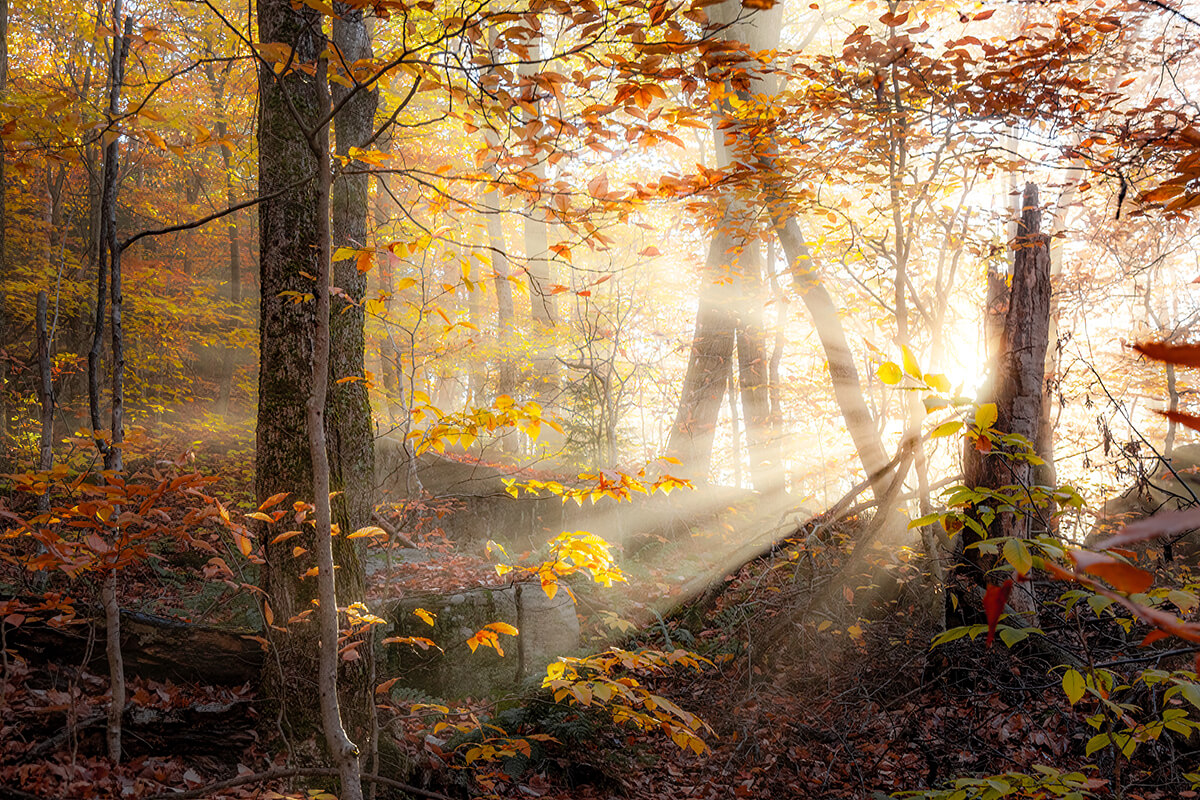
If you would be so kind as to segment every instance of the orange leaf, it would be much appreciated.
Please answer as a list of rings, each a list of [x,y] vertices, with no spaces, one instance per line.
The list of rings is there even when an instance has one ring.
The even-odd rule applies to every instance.
[[[284,492],[273,495],[265,500],[259,507],[258,511],[264,511],[276,505],[287,497],[289,493]]]
[[[1068,554],[1076,564],[1077,568],[1089,574],[1102,578],[1119,591],[1127,593],[1142,593],[1153,584],[1153,574],[1121,561],[1109,555],[1082,550],[1071,550]]]

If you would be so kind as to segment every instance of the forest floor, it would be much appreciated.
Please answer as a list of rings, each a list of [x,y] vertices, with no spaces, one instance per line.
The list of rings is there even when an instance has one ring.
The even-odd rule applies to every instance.
[[[1181,774],[1197,768],[1196,742],[1170,735],[1144,743],[1131,758],[1084,751],[1095,731],[1085,720],[1098,707],[1085,701],[1073,707],[1064,696],[1058,650],[1128,677],[1149,663],[1164,670],[1193,667],[1188,653],[1149,656],[1136,648],[1146,631],[1064,612],[1055,587],[1046,587],[1041,625],[1057,648],[985,646],[981,635],[929,648],[941,625],[940,600],[932,596],[922,560],[905,547],[879,544],[859,574],[848,574],[843,563],[862,521],[853,519],[806,530],[768,555],[732,571],[713,592],[671,609],[682,553],[669,541],[632,568],[627,589],[578,588],[585,631],[598,641],[621,620],[620,647],[694,650],[711,663],[702,670],[639,675],[648,687],[711,725],[703,753],[679,748],[658,731],[617,728],[599,706],[505,724],[502,709],[549,700],[533,686],[518,700],[466,700],[449,719],[491,722],[488,733],[533,744],[524,751],[466,763],[461,753],[475,739],[447,737],[415,701],[380,695],[383,720],[412,767],[404,779],[442,796],[581,798],[621,797],[708,798],[751,797],[878,798],[897,792],[945,786],[957,777],[1041,773],[1043,787],[1007,797],[1059,797],[1043,776],[1079,770],[1078,786],[1096,796],[1151,799],[1193,796]],[[130,687],[125,762],[115,767],[103,756],[106,679],[95,669],[52,657],[27,662],[0,641],[4,653],[0,691],[0,798],[146,798],[270,770],[274,745],[263,737],[253,686],[194,686],[135,679]],[[184,554],[175,559],[149,560],[126,575],[127,600],[142,610],[220,622],[242,619],[253,605],[234,580],[221,585]],[[426,545],[438,558],[399,566],[392,579],[429,589],[451,589],[464,580],[486,582],[495,574],[485,561],[432,537]],[[248,782],[194,797],[279,797],[289,784]],[[1121,699],[1135,705],[1144,689],[1130,689]],[[0,583],[15,585],[20,576],[0,573]],[[381,786],[377,797],[403,796]],[[1010,775],[1002,785],[1015,787],[1022,779]]]

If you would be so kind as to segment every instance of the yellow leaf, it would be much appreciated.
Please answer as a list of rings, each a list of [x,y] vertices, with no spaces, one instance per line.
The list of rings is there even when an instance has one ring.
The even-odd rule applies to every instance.
[[[357,530],[347,536],[348,539],[363,538],[381,536],[386,537],[386,532],[382,529],[376,526],[368,526]]]
[[[930,438],[939,438],[949,436],[958,432],[963,426],[962,421],[953,420],[941,424],[934,428],[930,434]]]
[[[916,359],[910,349],[906,346],[902,346],[901,349],[904,372],[919,380],[923,377]]]
[[[1032,556],[1024,542],[1017,538],[1010,538],[1005,542],[1002,552],[1004,557],[1014,568],[1018,574],[1025,575],[1033,568]]]
[[[927,386],[936,391],[944,393],[949,392],[952,388],[949,380],[944,374],[938,373],[928,373],[924,375],[924,380]]]
[[[976,409],[975,420],[975,426],[982,430],[986,430],[992,427],[996,422],[998,418],[998,411],[995,403],[986,403],[981,405]]]
[[[433,626],[437,615],[423,608],[417,607],[413,613],[423,620],[428,625]]]
[[[493,622],[484,627],[499,633],[514,636],[518,635],[518,629],[510,624],[502,622]]]
[[[902,378],[902,373],[899,367],[894,363],[889,361],[881,364],[876,374],[883,383],[889,385],[894,385],[899,383]]]

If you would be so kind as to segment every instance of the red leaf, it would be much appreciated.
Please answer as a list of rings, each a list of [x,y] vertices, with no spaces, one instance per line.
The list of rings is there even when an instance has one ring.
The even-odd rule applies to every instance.
[[[989,585],[986,590],[983,600],[983,604],[987,620],[988,630],[986,646],[990,647],[994,640],[999,619],[1011,593],[1014,581],[1007,579],[1001,586]]]
[[[1160,629],[1155,629],[1146,635],[1139,645],[1139,647],[1145,647],[1155,642],[1169,637],[1168,633]]]
[[[1148,342],[1133,345],[1134,350],[1149,358],[1183,366],[1194,367],[1200,367],[1200,345],[1192,344],[1172,344]]]
[[[1106,550],[1138,542],[1150,540],[1165,536],[1171,536],[1189,531],[1200,527],[1200,509],[1187,509],[1185,510],[1160,513],[1143,520],[1138,521],[1126,526],[1117,534],[1100,542],[1094,547],[1098,550]]]
[[[1200,416],[1196,416],[1174,411],[1158,411],[1158,413],[1172,421],[1194,430],[1200,430]]]

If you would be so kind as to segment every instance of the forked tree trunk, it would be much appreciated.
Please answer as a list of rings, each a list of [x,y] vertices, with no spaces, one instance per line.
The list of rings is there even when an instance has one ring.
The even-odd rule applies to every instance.
[[[1050,308],[1049,237],[1040,232],[1040,214],[1037,186],[1029,182],[1025,187],[1017,235],[1013,242],[1014,251],[1013,274],[998,361],[994,395],[981,400],[994,402],[997,410],[995,429],[1003,433],[1021,435],[1031,446],[1036,441],[1042,413],[1044,376]],[[971,464],[972,470],[966,476],[967,485],[995,489],[1008,487],[1019,496],[1033,482],[1033,469],[1027,460],[1009,458],[1012,449],[994,441],[986,455]],[[989,529],[989,537],[1009,537],[1028,538],[1034,533],[1034,523],[1047,509],[1029,508],[1021,515],[1007,513],[998,515]],[[988,572],[996,563],[995,557],[986,557],[976,548],[963,550],[969,579],[977,585],[988,583]],[[1029,592],[1013,594],[1013,608],[1031,613],[1034,607]],[[980,539],[965,528],[962,541],[965,547]]]

